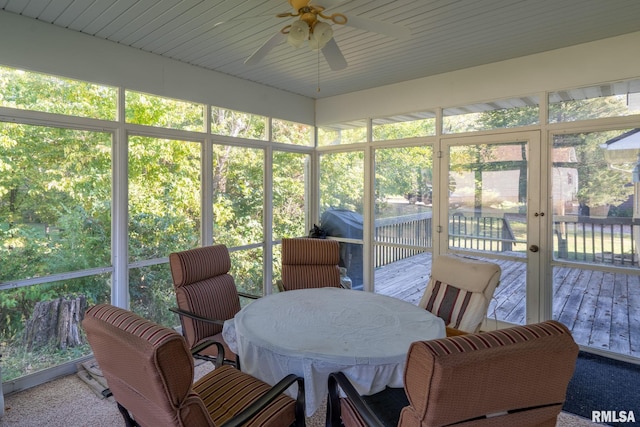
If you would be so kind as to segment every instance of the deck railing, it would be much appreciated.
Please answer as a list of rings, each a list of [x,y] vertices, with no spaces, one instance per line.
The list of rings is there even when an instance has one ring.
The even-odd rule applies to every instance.
[[[602,263],[625,266],[638,266],[638,249],[633,237],[640,235],[640,219],[624,218],[594,218],[574,216],[554,216],[554,246],[556,259]],[[507,252],[516,251],[516,243],[525,247],[526,241],[518,237],[514,231],[514,224],[526,224],[526,216],[521,214],[506,214],[502,216],[467,216],[456,214],[449,216],[449,243],[451,247],[494,252]],[[415,247],[432,248],[432,224],[431,213],[424,213],[375,220],[375,242],[382,243],[375,246],[376,268],[420,253]]]
[[[555,258],[560,259],[626,266],[638,266],[638,249],[633,236],[640,236],[640,219],[636,219],[621,217],[597,218],[578,216],[554,216]]]
[[[423,247],[428,248],[432,247],[432,217],[431,212],[411,215],[379,219],[375,223],[375,231],[376,241],[384,244],[376,246],[376,268],[423,252],[406,246]],[[475,216],[465,216],[457,214],[449,216],[449,242],[452,247],[470,249],[504,252],[513,250],[513,245],[517,242],[510,221],[519,220],[525,220],[523,215],[507,215],[503,217]]]
[[[405,246],[415,246],[428,248],[432,247],[432,215],[429,211],[425,213],[378,219],[375,222],[375,236],[376,242],[385,243],[398,246],[375,245],[375,268],[386,265],[402,259],[416,255],[422,251],[411,248]]]
[[[511,222],[516,221],[523,222],[526,220],[524,215],[514,214],[504,214],[504,216],[477,216],[475,215],[467,216],[458,213],[449,216],[449,243],[452,247],[485,251],[498,252],[502,252],[513,251],[515,243],[527,243],[524,241],[518,241],[511,226]]]

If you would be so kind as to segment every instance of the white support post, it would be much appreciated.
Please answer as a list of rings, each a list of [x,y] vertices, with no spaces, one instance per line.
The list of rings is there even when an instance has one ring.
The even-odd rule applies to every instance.
[[[633,220],[640,219],[640,154],[638,154],[638,159],[632,173],[632,181],[634,186],[633,213]],[[640,261],[640,226],[632,226],[633,231],[633,235],[636,254],[635,252],[634,262],[639,265]]]

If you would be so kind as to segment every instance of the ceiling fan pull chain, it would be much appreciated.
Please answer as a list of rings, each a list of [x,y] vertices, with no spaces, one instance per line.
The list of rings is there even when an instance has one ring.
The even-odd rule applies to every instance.
[[[320,90],[320,49],[317,49],[317,91],[319,94]]]

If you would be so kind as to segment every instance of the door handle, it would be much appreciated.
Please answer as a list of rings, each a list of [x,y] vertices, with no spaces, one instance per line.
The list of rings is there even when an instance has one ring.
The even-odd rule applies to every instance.
[[[529,248],[530,251],[535,253],[539,251],[539,247],[536,245],[531,245]]]

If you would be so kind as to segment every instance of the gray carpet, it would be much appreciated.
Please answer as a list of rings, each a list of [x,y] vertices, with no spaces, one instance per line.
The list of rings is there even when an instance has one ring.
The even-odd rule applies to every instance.
[[[5,397],[5,415],[0,420],[0,427],[33,427],[37,426],[60,427],[104,427],[123,426],[124,422],[114,403],[111,399],[101,399],[93,389],[76,375],[71,375],[50,382],[34,388],[10,395]],[[557,427],[592,427],[596,425],[589,420],[564,413],[559,418]],[[316,412],[313,417],[307,420],[307,427],[325,427],[325,411],[324,407]],[[210,364],[196,366],[196,374],[197,378],[208,371]]]
[[[624,411],[626,412],[633,411],[636,417],[640,416],[640,397],[637,392],[640,388],[640,365],[633,364],[586,352],[581,351],[577,359],[575,372],[568,386],[566,402],[563,409],[570,413],[589,418],[592,410]],[[633,422],[611,422],[611,425],[625,427],[640,426],[640,419]]]

